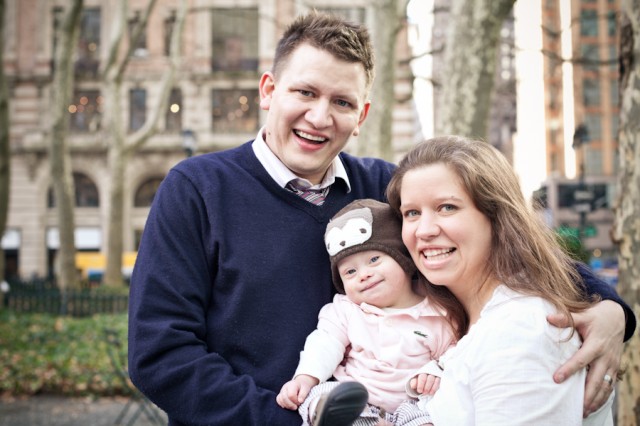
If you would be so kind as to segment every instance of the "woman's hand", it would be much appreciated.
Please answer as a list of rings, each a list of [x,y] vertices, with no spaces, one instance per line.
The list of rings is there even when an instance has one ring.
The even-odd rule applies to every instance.
[[[608,300],[604,300],[582,312],[572,314],[574,325],[583,340],[582,347],[563,365],[553,374],[554,381],[560,383],[582,368],[588,367],[583,413],[584,417],[600,408],[608,399],[614,387],[621,360],[625,327],[625,316],[624,311],[618,303]],[[569,326],[568,319],[560,314],[551,314],[546,319],[554,326],[563,328]]]

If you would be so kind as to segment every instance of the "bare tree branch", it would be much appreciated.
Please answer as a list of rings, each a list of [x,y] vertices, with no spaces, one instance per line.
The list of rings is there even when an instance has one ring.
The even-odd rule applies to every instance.
[[[445,45],[443,44],[437,48],[427,51],[421,53],[417,55],[414,55],[410,57],[401,59],[397,63],[402,66],[407,65],[408,65],[413,61],[424,57],[427,56],[435,55],[443,53],[445,50]]]
[[[122,61],[119,62],[117,69],[117,74],[116,79],[121,80],[134,51],[138,40],[145,33],[149,17],[157,2],[157,0],[150,0],[144,12],[140,14],[141,18],[133,27],[127,49]],[[125,19],[124,18],[123,25],[129,20]]]
[[[608,66],[615,65],[619,63],[619,56],[615,57],[616,58],[606,60],[594,59],[582,56],[569,58],[565,58],[552,51],[544,49],[541,49],[541,53],[545,56],[549,58],[557,61],[560,63],[570,63],[578,65]]]
[[[156,131],[158,121],[160,117],[166,110],[170,94],[181,59],[181,43],[185,20],[187,13],[186,1],[182,1],[176,19],[176,24],[171,35],[170,44],[169,66],[163,74],[162,79],[160,93],[160,101],[156,108],[151,109],[151,116],[147,119],[142,127],[128,137],[125,146],[125,155],[133,152],[145,143]]]

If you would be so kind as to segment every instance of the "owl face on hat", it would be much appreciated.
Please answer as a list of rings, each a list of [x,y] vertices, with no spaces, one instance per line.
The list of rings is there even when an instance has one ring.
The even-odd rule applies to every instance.
[[[334,256],[345,249],[362,244],[371,238],[373,218],[370,208],[362,208],[350,211],[334,219],[330,224],[325,235],[325,245],[330,256]]]
[[[396,260],[405,271],[411,275],[415,272],[415,267],[402,241],[401,234],[402,225],[401,220],[388,204],[371,199],[355,200],[339,211],[329,223],[325,233],[325,246],[330,256],[331,262],[333,282],[340,293],[344,293],[344,288],[337,267],[339,261],[349,255],[368,250],[376,250],[386,253]]]

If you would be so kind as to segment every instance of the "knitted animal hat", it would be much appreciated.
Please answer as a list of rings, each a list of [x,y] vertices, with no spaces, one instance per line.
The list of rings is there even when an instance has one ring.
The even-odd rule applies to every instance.
[[[338,271],[337,265],[340,260],[352,254],[368,250],[377,250],[390,255],[411,277],[416,270],[415,266],[402,240],[401,234],[402,226],[401,219],[392,209],[389,204],[370,199],[360,199],[352,202],[339,211],[328,224],[324,237],[325,245],[330,257],[334,285],[341,294],[345,293],[343,284]]]

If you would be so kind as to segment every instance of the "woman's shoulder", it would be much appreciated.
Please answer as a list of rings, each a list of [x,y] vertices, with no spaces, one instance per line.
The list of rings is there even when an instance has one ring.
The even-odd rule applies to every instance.
[[[543,298],[538,296],[526,294],[510,288],[504,285],[501,285],[496,288],[492,297],[482,310],[481,317],[495,317],[512,316],[526,318],[530,320],[544,318],[546,323],[546,316],[555,310],[552,304]],[[528,316],[533,314],[533,318]]]
[[[491,299],[482,311],[481,318],[477,325],[481,325],[482,333],[487,335],[491,341],[499,346],[512,345],[518,342],[526,346],[549,344],[554,345],[563,341],[569,342],[575,339],[570,339],[571,329],[561,329],[553,326],[547,320],[547,316],[557,311],[553,305],[542,297],[524,294],[504,286],[499,286]],[[572,346],[579,343],[573,341]]]

